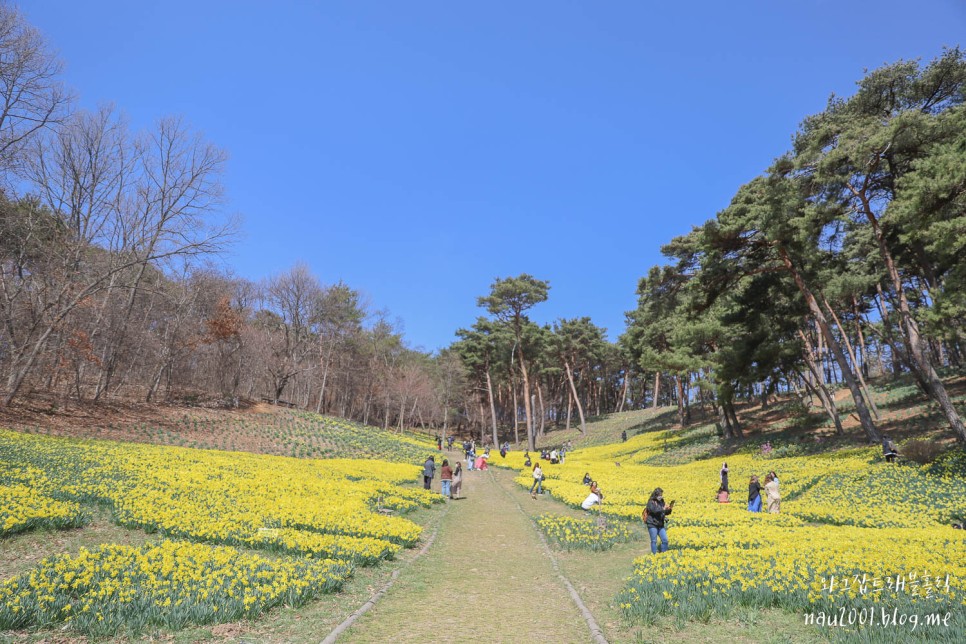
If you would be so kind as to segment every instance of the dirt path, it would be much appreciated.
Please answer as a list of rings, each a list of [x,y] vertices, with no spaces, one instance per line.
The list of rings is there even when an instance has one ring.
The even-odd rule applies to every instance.
[[[531,523],[487,472],[467,472],[464,478],[463,492],[466,500],[453,501],[433,546],[426,554],[401,573],[395,584],[381,600],[340,638],[339,642],[423,642],[440,638],[460,640],[479,639],[492,642],[541,641],[567,643],[583,643],[593,641],[587,625],[553,568]]]

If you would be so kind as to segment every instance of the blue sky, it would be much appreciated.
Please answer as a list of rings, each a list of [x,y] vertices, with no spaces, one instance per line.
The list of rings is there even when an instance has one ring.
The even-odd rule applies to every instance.
[[[536,322],[588,315],[615,339],[624,327],[624,312],[635,307],[635,284],[660,257],[659,246],[713,216],[737,190],[783,152],[802,117],[822,109],[831,93],[849,94],[864,71],[901,58],[930,60],[947,46],[966,45],[966,4],[959,0],[653,3],[637,2],[335,2],[28,0],[19,5],[66,61],[66,78],[86,108],[113,101],[139,129],[170,113],[180,115],[231,155],[225,179],[230,211],[244,216],[244,238],[223,260],[241,275],[256,280],[305,261],[325,284],[343,280],[403,322],[409,344],[431,350],[450,344],[454,331],[483,313],[475,304],[496,277],[528,272],[551,283],[550,299],[532,311]]]

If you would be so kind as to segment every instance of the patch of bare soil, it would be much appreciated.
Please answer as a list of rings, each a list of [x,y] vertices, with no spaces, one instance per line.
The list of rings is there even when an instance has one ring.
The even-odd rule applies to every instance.
[[[238,430],[239,425],[264,424],[273,421],[276,414],[285,413],[284,409],[267,404],[241,400],[237,409],[223,409],[112,401],[99,403],[70,401],[50,396],[32,396],[7,407],[0,407],[0,427],[49,435],[137,442],[190,445],[215,448],[231,446],[232,449],[257,453],[279,453],[278,446],[266,436],[255,432]]]

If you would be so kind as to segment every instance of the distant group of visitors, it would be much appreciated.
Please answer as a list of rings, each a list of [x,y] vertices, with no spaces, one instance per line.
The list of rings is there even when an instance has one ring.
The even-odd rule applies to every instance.
[[[441,490],[441,494],[445,497],[452,499],[460,498],[463,471],[461,463],[457,462],[455,469],[450,466],[448,459],[443,459],[440,469]],[[424,464],[423,474],[424,484],[424,489],[431,490],[436,467],[434,456],[429,456]]]
[[[462,445],[466,460],[468,471],[479,470],[484,470],[488,469],[487,462],[490,457],[490,447],[485,447],[482,455],[477,455],[475,441],[466,440]]]
[[[541,459],[550,461],[553,465],[565,463],[567,453],[573,449],[569,440],[558,448],[546,449],[541,450]]]
[[[762,511],[763,505],[761,493],[765,492],[765,509],[770,513],[780,513],[780,495],[778,474],[774,471],[770,471],[764,478],[763,484],[757,475],[751,475],[749,485],[748,502],[747,511],[757,513]],[[729,468],[726,461],[720,470],[720,483],[716,500],[720,503],[730,503]]]

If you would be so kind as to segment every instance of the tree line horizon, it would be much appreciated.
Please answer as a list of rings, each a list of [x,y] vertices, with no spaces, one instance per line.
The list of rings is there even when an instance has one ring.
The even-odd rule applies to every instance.
[[[586,426],[587,416],[665,405],[676,405],[679,424],[688,425],[694,405],[714,415],[726,439],[744,436],[735,404],[786,392],[822,409],[837,432],[843,433],[842,415],[830,387],[845,384],[866,439],[882,440],[869,379],[908,374],[940,411],[953,436],[966,442],[966,427],[939,374],[963,372],[966,281],[966,58],[957,46],[928,62],[901,61],[867,72],[850,98],[831,97],[825,110],[802,120],[790,150],[737,191],[728,207],[661,248],[666,260],[641,278],[625,332],[613,343],[588,316],[535,325],[527,313],[549,297],[550,283],[528,274],[497,279],[476,301],[485,313],[445,348],[431,354],[408,347],[401,331],[347,283],[324,284],[302,263],[262,281],[244,280],[211,260],[235,238],[239,224],[222,212],[224,153],[177,118],[164,118],[148,131],[132,133],[116,109],[76,110],[60,78],[61,64],[42,37],[11,4],[0,5],[0,92],[6,106],[0,117],[0,407],[38,394],[78,402],[118,399],[172,402],[214,398],[231,407],[241,398],[279,402],[387,428],[419,425],[445,432],[469,432],[495,444],[507,436],[531,448],[553,427]]]

